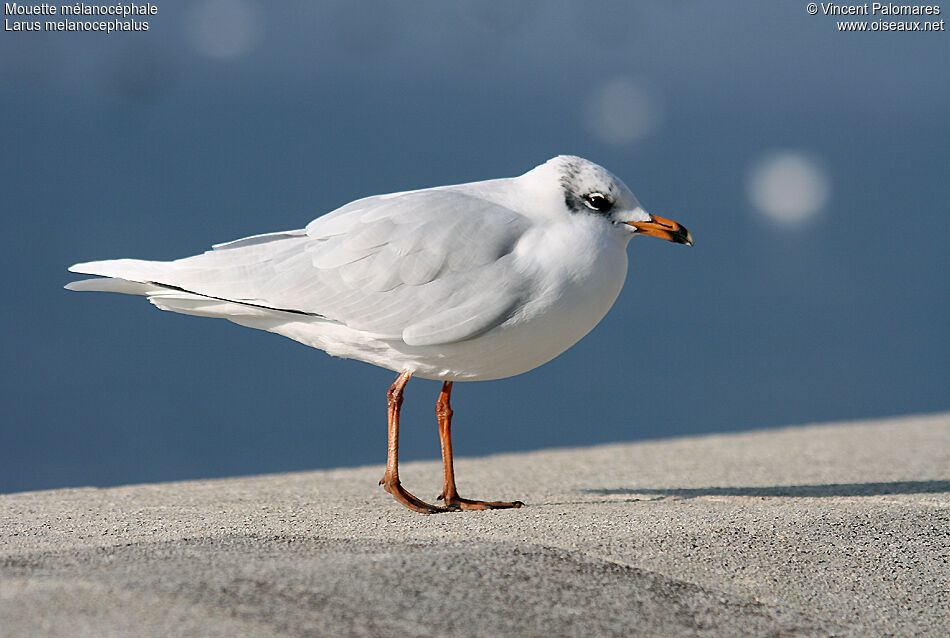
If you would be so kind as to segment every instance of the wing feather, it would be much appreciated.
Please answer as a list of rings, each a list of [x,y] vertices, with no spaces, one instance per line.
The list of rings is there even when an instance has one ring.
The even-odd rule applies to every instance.
[[[400,339],[411,345],[433,345],[470,339],[504,322],[525,291],[526,283],[513,264],[512,250],[529,225],[528,220],[506,208],[458,190],[436,189],[365,198],[351,203],[311,222],[305,229],[254,236],[219,245],[207,252],[172,262],[117,260],[76,265],[73,270],[144,283],[170,286],[195,295],[277,309],[311,314],[384,339]],[[155,300],[156,305],[182,311],[204,309],[199,299],[173,297]],[[219,304],[222,313],[227,312],[227,304]]]

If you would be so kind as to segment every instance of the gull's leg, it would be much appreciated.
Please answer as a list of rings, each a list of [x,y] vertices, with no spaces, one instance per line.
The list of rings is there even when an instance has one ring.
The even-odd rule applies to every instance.
[[[438,422],[444,469],[444,484],[442,493],[438,498],[444,501],[446,506],[455,507],[465,510],[497,509],[506,508],[517,508],[523,505],[521,501],[505,502],[479,501],[462,498],[458,495],[455,482],[451,436],[451,421],[453,413],[450,404],[450,397],[453,383],[446,380],[443,384],[436,406],[436,411]]]
[[[398,473],[398,449],[399,415],[402,402],[403,389],[411,377],[411,372],[407,371],[402,372],[388,390],[387,395],[388,429],[388,450],[386,471],[380,482],[384,489],[394,496],[395,500],[410,509],[419,512],[429,514],[450,511],[457,511],[460,507],[449,505],[442,507],[425,503],[404,489],[400,483]]]

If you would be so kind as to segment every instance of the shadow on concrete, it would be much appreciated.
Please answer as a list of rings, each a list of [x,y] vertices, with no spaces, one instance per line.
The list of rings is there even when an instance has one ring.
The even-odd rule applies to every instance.
[[[806,498],[870,496],[910,494],[941,493],[950,492],[950,481],[907,481],[899,482],[857,483],[835,484],[743,487],[671,488],[667,489],[641,488],[587,489],[584,493],[608,496],[613,495],[635,495],[678,498],[685,499],[709,496],[808,497]]]

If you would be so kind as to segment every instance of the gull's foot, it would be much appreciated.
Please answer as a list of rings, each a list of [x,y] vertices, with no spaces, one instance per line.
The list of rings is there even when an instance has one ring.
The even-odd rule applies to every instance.
[[[485,501],[466,499],[455,495],[448,497],[440,496],[439,498],[445,501],[447,507],[452,507],[463,510],[478,510],[495,509],[518,508],[522,507],[524,503],[520,501],[505,502],[501,501]]]
[[[398,481],[387,480],[385,477],[380,483],[386,491],[393,495],[396,501],[408,508],[419,513],[430,514],[457,511],[465,508],[447,503],[445,507],[430,504],[423,501],[405,490]]]

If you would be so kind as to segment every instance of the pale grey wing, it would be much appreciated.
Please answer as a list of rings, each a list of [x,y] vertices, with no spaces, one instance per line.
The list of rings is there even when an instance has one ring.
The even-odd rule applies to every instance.
[[[420,346],[453,343],[475,337],[500,325],[511,316],[520,304],[525,293],[524,281],[514,272],[511,255],[507,255],[463,281],[447,276],[445,285],[440,292],[451,286],[458,297],[450,297],[444,302],[437,301],[431,305],[432,311],[425,316],[413,318],[413,323],[405,328],[401,334],[402,340],[409,345]]]
[[[311,223],[306,230],[315,243],[308,245],[322,288],[321,308],[327,317],[380,338],[400,338],[410,345],[432,345],[469,339],[506,321],[525,293],[526,279],[515,269],[512,251],[530,224],[524,217],[505,208],[453,189],[440,189],[369,198],[351,204]]]
[[[452,189],[439,189],[368,198],[354,202],[312,222],[306,229],[252,237],[217,246],[215,250],[172,262],[117,260],[79,264],[73,270],[133,281],[153,283],[189,293],[263,308],[322,317],[383,339],[402,339],[412,345],[447,343],[471,338],[506,321],[524,294],[526,282],[513,266],[512,249],[528,227],[527,219],[505,208]]]

